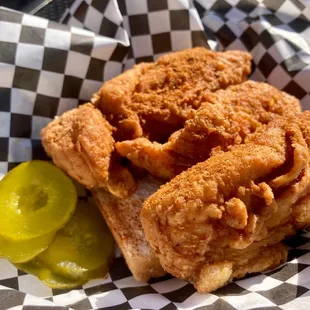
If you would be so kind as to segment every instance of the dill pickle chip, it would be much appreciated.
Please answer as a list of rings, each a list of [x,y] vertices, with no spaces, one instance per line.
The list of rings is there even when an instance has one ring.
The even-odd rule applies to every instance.
[[[0,236],[0,256],[14,263],[21,263],[26,262],[32,260],[36,256],[47,248],[53,241],[55,237],[54,233],[44,236],[24,241],[13,241]]]
[[[0,235],[8,239],[16,241],[28,240],[55,232],[64,226],[71,217],[75,209],[77,198],[76,190],[72,180],[63,173],[60,169],[48,162],[36,160],[23,163],[11,170],[0,182]]]
[[[19,264],[15,264],[16,267],[21,270],[28,273],[38,277],[41,282],[53,289],[72,289],[82,285],[87,281],[77,281],[63,277],[54,273],[39,262],[35,259],[26,263]]]
[[[75,212],[70,220],[65,227],[57,232],[54,243],[38,256],[38,260],[40,261],[51,270],[56,273],[66,277],[78,280],[99,278],[103,277],[107,274],[109,265],[114,253],[114,240],[99,210],[95,207],[79,201]]]
[[[74,280],[55,274],[51,271],[48,269],[46,269],[40,273],[39,278],[43,283],[53,289],[72,289],[82,285],[86,283],[87,281],[88,280],[78,281]]]

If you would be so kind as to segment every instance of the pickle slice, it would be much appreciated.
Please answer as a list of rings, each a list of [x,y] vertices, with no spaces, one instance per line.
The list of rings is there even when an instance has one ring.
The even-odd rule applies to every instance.
[[[82,285],[86,283],[86,281],[77,281],[63,277],[54,273],[39,262],[35,259],[31,261],[26,263],[20,264],[15,264],[16,267],[21,270],[28,273],[38,277],[41,282],[53,289],[72,289]]]
[[[107,274],[110,261],[114,253],[114,240],[99,210],[95,207],[79,201],[75,212],[71,219],[64,228],[57,232],[55,242],[37,257],[39,260],[52,271],[66,277],[78,280],[99,278],[103,277]]]
[[[27,262],[31,260],[36,256],[47,248],[53,241],[55,237],[55,233],[24,241],[13,241],[0,236],[0,256],[14,263],[22,263]]]
[[[7,174],[0,183],[0,233],[3,237],[17,241],[27,240],[39,237],[56,231],[64,226],[71,217],[75,209],[77,198],[76,190],[74,185],[70,178],[65,175],[60,169],[48,162],[36,160],[28,162],[22,163]]]

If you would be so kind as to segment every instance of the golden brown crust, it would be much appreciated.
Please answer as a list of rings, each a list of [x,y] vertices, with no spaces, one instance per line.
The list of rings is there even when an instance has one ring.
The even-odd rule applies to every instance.
[[[112,163],[111,157],[114,150],[114,140],[112,136],[112,126],[105,120],[100,111],[96,109],[92,104],[88,103],[65,113],[51,122],[41,131],[42,143],[46,151],[56,165],[62,169],[77,181],[89,188],[101,187],[110,190],[119,197],[124,197],[135,191],[135,181],[126,168],[122,167],[115,162],[113,165],[113,170],[118,169],[118,174],[122,174],[122,178],[123,182],[115,184],[115,178],[114,173],[111,169]],[[113,178],[110,177],[112,172]]]
[[[153,175],[166,179],[170,179],[184,170],[189,167],[185,165],[185,160],[181,161],[177,161],[177,156],[167,151],[165,145],[156,142],[152,142],[146,138],[136,138],[138,139],[124,141],[115,143],[115,147],[120,155],[126,157],[137,166],[146,170]],[[192,166],[192,161],[188,161],[190,166]]]
[[[145,202],[141,215],[142,223],[147,239],[157,254],[164,269],[176,276],[191,281],[199,291],[209,291],[215,289],[236,277],[242,277],[248,272],[260,271],[283,262],[286,257],[286,250],[278,243],[284,238],[309,225],[309,207],[307,203],[310,192],[310,163],[309,140],[307,136],[310,132],[310,111],[298,115],[275,120],[245,141],[246,144],[232,147],[231,151],[214,156],[182,173],[163,186]],[[210,284],[213,276],[217,278]]]
[[[227,150],[231,145],[242,144],[247,136],[256,132],[262,125],[267,124],[275,118],[281,116],[293,115],[297,113],[301,113],[301,105],[297,98],[277,89],[269,84],[251,81],[247,81],[239,85],[234,85],[229,87],[225,90],[220,90],[214,93],[207,93],[204,97],[204,101],[201,107],[196,113],[194,118],[187,121],[183,129],[177,138],[173,138],[167,149],[181,155],[192,159],[198,161],[206,160],[210,155],[211,150],[215,147],[219,147],[223,150]]]
[[[205,160],[209,158],[215,148],[226,151],[233,145],[242,144],[248,135],[253,133],[264,124],[267,124],[276,117],[299,113],[301,112],[301,107],[298,99],[265,83],[260,83],[252,81],[248,81],[238,85],[233,85],[224,90],[219,90],[214,93],[206,93],[204,96],[204,101],[199,109],[195,113],[193,118],[186,121],[183,129],[180,130],[171,135],[168,142],[164,144],[160,144],[156,142],[151,142],[145,138],[140,138],[130,141],[124,141],[116,144],[117,151],[137,165],[148,170],[152,174],[160,177],[169,179],[197,163]]]
[[[202,95],[206,92],[213,92],[221,88],[225,88],[230,85],[240,83],[246,79],[251,69],[251,55],[241,51],[213,52],[200,47],[161,56],[156,63],[143,63],[138,65],[103,85],[99,93],[95,95],[93,100],[110,122],[118,128],[119,138],[121,140],[147,136],[153,139],[160,139],[179,129],[186,119],[192,117],[192,112],[200,106]]]

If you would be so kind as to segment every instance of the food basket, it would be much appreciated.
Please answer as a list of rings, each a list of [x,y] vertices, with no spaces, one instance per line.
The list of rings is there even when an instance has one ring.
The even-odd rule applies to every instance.
[[[146,0],[79,0],[62,2],[56,0],[29,10],[35,15],[15,11],[2,7],[0,13],[0,168],[1,176],[21,162],[37,159],[48,159],[40,143],[40,130],[57,115],[87,101],[101,86],[103,82],[116,76],[137,63],[153,61],[163,54],[196,46],[202,46],[214,50],[230,50],[235,49],[249,51],[253,57],[253,72],[250,79],[265,81],[297,97],[305,110],[310,108],[310,2],[305,0]],[[237,280],[210,294],[198,294],[191,284],[168,275],[145,283],[135,282],[121,255],[117,256],[107,278],[92,281],[74,290],[53,290],[45,286],[36,278],[18,270],[6,260],[0,259],[0,309],[211,309],[309,309],[310,299],[310,232],[304,231],[288,241],[289,256],[286,264],[268,272],[250,275],[243,279]],[[85,189],[81,187],[78,194],[81,199],[91,199]]]

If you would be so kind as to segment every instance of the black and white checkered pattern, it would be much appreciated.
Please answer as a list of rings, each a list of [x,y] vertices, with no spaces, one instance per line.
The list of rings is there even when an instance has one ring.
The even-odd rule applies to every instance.
[[[219,50],[235,49],[244,50],[251,52],[255,66],[252,78],[258,81],[265,81],[299,98],[305,109],[310,109],[310,86],[307,78],[310,74],[310,4],[299,0],[293,0],[235,1],[234,6],[230,0],[195,0],[195,4],[207,32],[212,34],[217,40]]]
[[[131,43],[128,57],[126,61],[126,68],[131,68],[134,64],[147,61],[154,61],[167,52],[176,51],[195,46],[202,46],[209,47],[207,43],[206,36],[203,30],[203,26],[195,8],[190,0],[177,1],[159,0],[161,1],[145,0],[123,0],[119,2],[122,12],[125,28],[129,35]]]
[[[0,96],[1,100],[0,111],[0,173],[4,173],[18,163],[32,159],[45,159],[46,157],[40,143],[40,129],[48,123],[53,117],[90,99],[91,95],[99,89],[103,80],[107,80],[121,73],[123,68],[122,64],[127,53],[128,39],[123,42],[106,39],[89,31],[52,22],[41,18],[2,9],[0,13]]]
[[[93,31],[98,34],[112,38],[118,39],[122,39],[128,34],[130,41],[130,45],[127,57],[124,63],[126,69],[131,67],[135,64],[144,61],[154,61],[161,55],[165,53],[195,46],[208,46],[202,23],[195,8],[190,0],[177,1],[159,0],[161,1],[147,0],[118,0],[117,2],[112,0],[103,1],[99,0],[80,0],[75,2],[75,5],[65,13],[62,19],[64,23],[85,28]]]
[[[67,10],[61,19],[62,23],[77,27],[86,29],[91,31],[98,35],[107,37],[122,41],[123,42],[128,40],[128,35],[126,31],[123,26],[123,18],[116,2],[111,0],[79,0],[74,2],[70,9]]]
[[[61,290],[53,290],[46,287],[35,277],[15,269],[11,264],[4,260],[0,261],[0,294],[7,297],[0,300],[1,309],[50,309],[53,305],[57,309],[98,309],[194,309],[222,309],[227,310],[240,309],[281,309],[286,310],[299,309],[307,309],[310,301],[310,232],[303,232],[286,243],[290,247],[288,263],[266,273],[249,276],[241,280],[236,281],[210,294],[198,294],[192,286],[184,281],[172,277],[168,275],[158,279],[154,279],[147,283],[138,283],[132,277],[122,257],[116,259],[107,279],[103,280],[94,280],[83,286],[73,291]]]
[[[102,83],[135,64],[144,61],[152,61],[164,53],[194,46],[201,45],[215,49],[243,49],[252,52],[255,67],[253,78],[260,81],[264,80],[295,95],[302,100],[304,107],[309,109],[310,75],[310,5],[306,6],[305,0],[194,0],[77,0],[62,18],[63,24],[54,23],[44,19],[0,8],[0,171],[2,175],[21,161],[46,158],[40,143],[39,130],[56,115],[87,101]],[[310,301],[310,232],[304,232],[287,242],[290,248],[288,263],[272,271],[247,277],[230,284],[210,294],[197,294],[190,284],[168,276],[145,283],[137,283],[131,275],[122,257],[116,259],[107,279],[93,281],[73,291],[56,291],[46,287],[36,278],[17,270],[5,260],[0,260],[0,309],[161,309],[286,309],[308,309]],[[79,197],[88,197],[85,189],[79,186]]]
[[[31,13],[29,14],[34,14],[52,21],[59,22],[60,19],[66,10],[68,8],[72,5],[75,0],[54,0],[50,2],[45,3],[42,7],[42,0],[41,3],[36,8],[32,9]],[[29,13],[29,10],[25,12]]]

